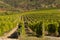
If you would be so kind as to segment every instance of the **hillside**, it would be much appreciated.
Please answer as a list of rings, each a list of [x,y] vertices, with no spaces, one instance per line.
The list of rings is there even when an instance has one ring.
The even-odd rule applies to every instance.
[[[3,8],[7,8],[5,6],[8,6],[8,9],[12,7],[13,10],[13,7],[15,11],[15,9],[20,10],[26,10],[24,11],[28,10],[32,10],[44,8],[60,8],[60,0],[0,0],[0,5],[5,5],[3,6]],[[1,9],[1,6],[0,7]]]
[[[8,4],[2,1],[0,1],[0,11],[3,11],[10,10],[12,7]]]

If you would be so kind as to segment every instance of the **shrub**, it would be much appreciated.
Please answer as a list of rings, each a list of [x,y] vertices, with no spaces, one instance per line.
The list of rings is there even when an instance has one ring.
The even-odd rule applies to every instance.
[[[31,29],[31,30],[35,32],[36,26],[36,24],[29,24],[29,26]]]
[[[59,36],[60,34],[60,22],[59,25],[58,30]]]
[[[37,37],[43,36],[42,35],[42,21],[41,23],[37,23],[36,26],[36,31]]]
[[[48,27],[48,33],[55,33],[56,31],[56,26],[53,24],[49,24]]]
[[[22,24],[20,23],[19,22],[18,29],[18,35],[20,35],[21,31]]]

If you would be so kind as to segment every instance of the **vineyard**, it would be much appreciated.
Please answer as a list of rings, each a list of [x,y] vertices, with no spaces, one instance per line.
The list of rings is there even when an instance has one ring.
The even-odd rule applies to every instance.
[[[15,27],[17,26],[15,25],[17,25],[19,21],[19,17],[16,15],[7,15],[3,16],[0,16],[0,36],[1,36],[5,33],[6,33],[10,31]]]
[[[18,39],[22,38],[35,37],[40,38],[45,38],[47,36],[56,37],[60,37],[60,10],[58,9],[52,9],[48,10],[44,10],[32,11],[31,11],[19,14],[5,15],[1,15],[0,18],[0,36],[4,36],[4,34],[9,32],[17,26],[18,23],[17,34],[18,32]],[[40,40],[40,39],[39,38],[39,40]],[[42,40],[43,39],[41,39],[41,40]],[[48,40],[49,40],[49,39],[48,38]]]

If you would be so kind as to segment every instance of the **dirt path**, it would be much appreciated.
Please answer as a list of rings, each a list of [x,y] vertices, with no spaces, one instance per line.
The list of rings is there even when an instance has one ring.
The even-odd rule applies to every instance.
[[[57,37],[45,36],[46,39],[44,40],[60,40],[60,37]]]
[[[0,40],[17,40],[19,39],[14,39],[4,38],[0,38]]]

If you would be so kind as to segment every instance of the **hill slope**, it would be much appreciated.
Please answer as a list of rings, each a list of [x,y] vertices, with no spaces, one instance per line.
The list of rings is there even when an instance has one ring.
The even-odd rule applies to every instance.
[[[11,6],[7,8],[15,7],[13,8],[18,9],[29,10],[33,9],[34,11],[34,9],[47,8],[52,8],[50,7],[57,8],[55,7],[60,8],[60,0],[0,0],[0,4],[3,3],[5,3],[1,5],[5,5],[9,6],[7,5]]]

